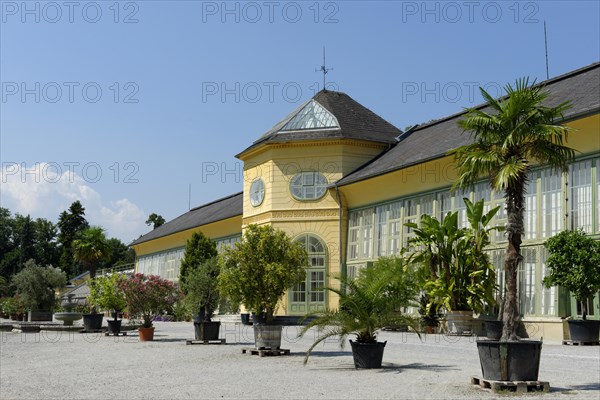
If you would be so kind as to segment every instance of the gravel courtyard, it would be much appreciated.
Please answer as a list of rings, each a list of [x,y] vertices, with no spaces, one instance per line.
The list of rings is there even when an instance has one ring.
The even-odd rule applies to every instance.
[[[139,342],[136,335],[124,337],[106,337],[102,335],[60,332],[22,333],[0,332],[0,399],[303,399],[468,399],[515,398],[515,395],[496,395],[469,385],[470,376],[481,374],[474,338],[450,338],[438,335],[422,335],[422,342],[414,333],[382,332],[379,339],[388,341],[384,355],[384,368],[380,370],[354,370],[349,344],[341,351],[335,341],[326,342],[315,350],[307,365],[303,366],[304,353],[312,342],[314,331],[297,340],[298,327],[285,327],[282,347],[291,349],[291,356],[263,357],[243,355],[240,348],[253,345],[253,332],[251,327],[230,323],[223,323],[221,335],[227,339],[227,345],[186,345],[184,340],[193,338],[192,323],[165,323],[157,322],[154,342]],[[575,347],[545,343],[542,352],[539,380],[549,381],[552,389],[550,394],[525,396],[548,399],[600,399],[600,347]]]

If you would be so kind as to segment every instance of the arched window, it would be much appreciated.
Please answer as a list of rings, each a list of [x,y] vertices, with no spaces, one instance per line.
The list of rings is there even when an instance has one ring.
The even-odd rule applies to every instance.
[[[324,310],[326,306],[326,294],[324,289],[326,282],[327,250],[323,241],[317,236],[310,234],[304,234],[295,239],[296,241],[302,243],[308,255],[309,266],[306,271],[306,277],[305,281],[295,286],[290,290],[289,299],[289,312],[295,314],[300,314],[320,310]]]

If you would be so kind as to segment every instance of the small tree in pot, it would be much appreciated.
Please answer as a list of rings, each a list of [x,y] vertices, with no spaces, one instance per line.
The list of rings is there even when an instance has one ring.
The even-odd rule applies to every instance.
[[[89,282],[90,292],[88,299],[89,303],[94,307],[112,312],[113,320],[108,321],[108,331],[116,334],[120,332],[122,320],[118,320],[118,314],[124,310],[126,306],[125,297],[124,293],[120,288],[121,283],[126,279],[125,276],[113,273],[111,275],[96,277]]]
[[[119,288],[123,291],[128,310],[130,315],[141,316],[143,321],[142,327],[138,329],[141,341],[153,340],[154,332],[153,319],[157,316],[161,315],[163,311],[173,305],[177,300],[179,296],[179,292],[171,281],[165,280],[155,275],[146,276],[138,273],[129,278],[124,280],[119,283]]]
[[[219,305],[220,297],[218,286],[218,277],[220,271],[216,256],[201,263],[194,269],[189,271],[187,275],[184,292],[186,293],[184,300],[189,309],[198,314],[199,320],[194,322],[196,340],[217,340],[219,335],[220,322],[211,320],[212,316]]]
[[[305,335],[312,327],[317,327],[319,335],[317,339],[308,350],[304,361],[305,365],[311,353],[318,344],[331,337],[338,337],[342,349],[349,335],[356,335],[356,341],[350,340],[355,368],[381,368],[383,353],[386,342],[377,342],[377,334],[383,327],[405,325],[418,332],[418,320],[401,312],[404,307],[415,306],[419,288],[414,272],[408,262],[403,257],[381,257],[373,267],[362,271],[358,279],[354,280],[344,277],[339,278],[343,288],[330,287],[326,289],[337,294],[340,300],[338,309],[307,314],[306,318],[316,317],[303,328],[301,335]]]
[[[306,252],[301,244],[291,240],[284,231],[277,230],[270,226],[263,226],[249,225],[241,242],[235,244],[235,248],[226,248],[219,258],[221,270],[218,280],[221,291],[235,303],[242,304],[256,315],[264,316],[265,323],[254,324],[255,339],[257,348],[279,348],[281,340],[281,326],[273,326],[274,316],[278,303],[284,294],[289,288],[305,279],[305,268],[308,264]]]
[[[110,260],[110,248],[103,229],[97,226],[93,226],[85,229],[76,240],[72,241],[73,256],[75,260],[81,262],[89,272],[91,280],[95,277],[98,266],[101,262]],[[90,304],[92,307],[90,314],[83,314],[83,322],[86,331],[95,331],[101,329],[103,316],[98,313],[94,305]]]
[[[213,258],[217,257],[218,253],[216,243],[201,232],[195,232],[187,242],[184,257],[181,262],[179,281],[179,285],[183,293],[187,295],[188,289],[187,280],[191,272],[199,268],[205,262]],[[194,317],[195,322],[201,322],[204,318],[199,314]],[[199,312],[203,311],[202,310],[199,303],[192,311]]]
[[[600,288],[600,242],[589,237],[581,230],[575,231],[563,231],[547,240],[544,245],[550,253],[545,265],[549,270],[549,275],[545,277],[543,282],[546,287],[560,286],[570,291],[582,306],[582,317],[583,321],[573,320],[568,321],[571,340],[582,342],[598,342],[599,337],[600,321],[587,320],[588,308],[587,310],[588,300],[593,298]]]
[[[16,289],[16,292],[20,297],[30,313],[30,320],[52,320],[52,311],[56,303],[56,297],[55,290],[66,286],[66,274],[59,269],[50,266],[46,267],[38,266],[34,260],[28,260],[23,270],[13,276],[12,282]],[[38,319],[38,312],[40,314]]]

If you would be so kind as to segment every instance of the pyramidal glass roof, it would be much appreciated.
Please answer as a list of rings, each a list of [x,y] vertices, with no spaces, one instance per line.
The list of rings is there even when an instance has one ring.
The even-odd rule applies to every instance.
[[[279,130],[280,132],[301,130],[333,128],[339,128],[338,122],[334,115],[328,111],[315,100],[311,100],[290,120]]]

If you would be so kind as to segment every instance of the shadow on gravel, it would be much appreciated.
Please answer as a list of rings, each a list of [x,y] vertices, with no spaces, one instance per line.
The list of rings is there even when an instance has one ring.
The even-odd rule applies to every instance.
[[[349,351],[314,351],[312,352],[311,353],[311,358],[314,357],[331,357],[346,356],[350,356],[353,354]],[[307,353],[303,352],[300,352],[296,354],[300,354],[303,356]]]
[[[459,370],[461,369],[457,367],[452,365],[425,364],[419,363],[414,363],[406,365],[396,365],[384,366],[384,368],[394,368],[400,371],[406,369],[425,370],[435,372],[452,371]]]
[[[600,390],[600,383],[588,383],[590,384],[574,385],[573,385],[567,388],[552,387],[552,384],[551,386],[552,390],[570,391],[574,390],[583,391],[596,391]]]

